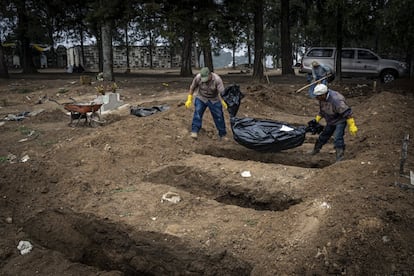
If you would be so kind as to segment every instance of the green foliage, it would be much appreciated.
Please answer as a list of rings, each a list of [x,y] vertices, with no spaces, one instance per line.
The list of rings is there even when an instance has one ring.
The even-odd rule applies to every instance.
[[[32,93],[34,90],[30,88],[15,88],[11,89],[12,92],[16,92],[20,94],[25,94]]]
[[[386,47],[382,47],[380,52],[390,54],[390,52],[400,52],[403,50],[409,60],[410,55],[412,59],[414,55],[414,18],[413,14],[414,6],[414,1],[410,0],[400,0],[398,1],[387,1],[387,2],[382,11],[383,16],[382,27],[383,28],[381,40],[382,45],[386,45]]]
[[[19,126],[17,130],[23,135],[26,136],[30,134],[30,132],[31,134],[33,130],[23,125],[24,126]]]
[[[59,94],[63,94],[69,92],[69,89],[65,88],[59,88],[58,92]]]
[[[103,22],[113,22],[114,43],[125,45],[125,30],[128,26],[128,43],[145,42],[148,46],[160,43],[170,45],[172,49],[184,48],[185,41],[215,52],[224,47],[235,50],[244,44],[252,45],[254,40],[253,27],[253,10],[257,1],[243,0],[200,1],[192,0],[175,1],[163,0],[78,0],[67,1],[60,0],[3,0],[0,6],[0,15],[1,25],[0,40],[20,41],[19,45],[24,46],[24,42],[55,45],[55,40],[68,39],[76,44],[88,37],[93,37],[100,41],[100,27]],[[292,46],[296,52],[303,48],[320,45],[335,46],[338,36],[342,35],[344,47],[363,47],[370,48],[384,55],[404,57],[413,56],[414,32],[414,18],[412,14],[414,7],[414,0],[290,0],[290,30]],[[280,0],[264,0],[264,54],[279,58],[281,52],[280,23],[281,19]],[[337,12],[343,13],[342,33],[337,35]],[[21,91],[26,94],[32,91]]]

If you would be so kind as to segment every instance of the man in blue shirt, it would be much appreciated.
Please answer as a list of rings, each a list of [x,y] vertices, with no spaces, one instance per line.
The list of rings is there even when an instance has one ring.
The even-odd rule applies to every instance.
[[[312,73],[309,73],[307,77],[308,82],[314,82],[319,80],[327,76],[332,73],[330,68],[329,67],[314,60],[313,62],[312,60]],[[309,90],[309,94],[310,98],[315,98],[315,96],[313,92],[316,85],[320,83],[327,85],[328,80],[326,78],[310,86]]]

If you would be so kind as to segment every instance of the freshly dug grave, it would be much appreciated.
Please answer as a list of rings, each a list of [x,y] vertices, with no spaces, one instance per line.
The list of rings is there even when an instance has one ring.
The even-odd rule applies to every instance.
[[[343,84],[334,84],[332,88],[343,93],[354,111],[359,131],[357,137],[344,136],[347,144],[344,161],[336,163],[332,143],[327,144],[317,156],[308,155],[317,137],[308,133],[302,146],[276,153],[261,153],[246,148],[233,141],[227,113],[228,140],[219,141],[211,116],[207,110],[198,141],[189,137],[192,110],[185,110],[184,103],[191,79],[165,73],[156,75],[117,75],[120,97],[128,106],[102,116],[106,123],[94,128],[84,126],[68,127],[70,119],[61,106],[47,98],[64,102],[70,99],[94,98],[94,86],[79,85],[79,75],[42,74],[38,76],[23,76],[13,73],[11,79],[0,83],[0,117],[27,111],[44,110],[37,115],[18,121],[5,121],[1,127],[0,174],[0,275],[158,275],[251,275],[334,274],[357,275],[388,274],[413,275],[414,259],[413,189],[409,180],[399,175],[402,164],[404,176],[414,167],[412,143],[408,142],[406,162],[401,163],[403,137],[413,134],[413,85],[406,79],[372,92],[372,82],[363,80],[345,80]],[[238,116],[270,119],[304,126],[318,111],[317,102],[300,93],[293,92],[305,84],[303,77],[270,76],[270,84],[254,84],[249,76],[221,73],[226,86],[237,82],[245,95]],[[151,107],[165,104],[169,109],[144,118],[129,114],[129,106]],[[31,242],[33,249],[29,254],[21,255],[16,245],[22,240]],[[181,200],[176,203],[161,199],[168,192],[177,194]],[[250,177],[241,176],[245,171],[250,171]]]

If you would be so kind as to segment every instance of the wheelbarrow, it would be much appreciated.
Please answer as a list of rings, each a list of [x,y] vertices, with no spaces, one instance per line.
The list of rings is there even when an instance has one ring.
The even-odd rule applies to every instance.
[[[61,104],[55,100],[51,99],[51,100],[59,104],[59,105],[63,105],[64,109],[70,112],[70,116],[71,122],[70,120],[69,126],[78,126],[83,118],[84,120],[84,125],[88,125],[92,127],[95,127],[102,123],[100,118],[99,111],[103,103],[97,103],[93,102],[87,103],[79,103],[75,102],[69,103],[65,103]]]
[[[92,127],[96,127],[99,124],[100,120],[100,116],[98,112],[103,103],[99,103],[99,104],[93,102],[89,103],[70,103],[64,104],[64,108],[71,113],[71,120],[69,124],[70,125],[72,126],[74,121],[77,120],[75,126],[79,125],[81,119],[85,119],[84,123]]]

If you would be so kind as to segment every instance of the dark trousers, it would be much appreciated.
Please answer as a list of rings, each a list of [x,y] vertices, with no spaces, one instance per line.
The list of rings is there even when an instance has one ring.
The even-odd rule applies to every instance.
[[[192,122],[192,132],[198,133],[202,126],[202,121],[204,113],[207,107],[208,107],[210,111],[214,121],[216,127],[218,131],[219,136],[222,137],[226,135],[226,129],[223,111],[222,109],[222,105],[220,101],[213,102],[209,100],[205,103],[196,97],[195,102],[195,109]]]
[[[343,122],[336,125],[326,125],[324,129],[320,135],[318,139],[318,144],[319,142],[321,146],[325,144],[326,144],[333,134],[334,140],[334,147],[336,148],[345,149],[344,134],[345,129],[347,124],[346,121]]]

